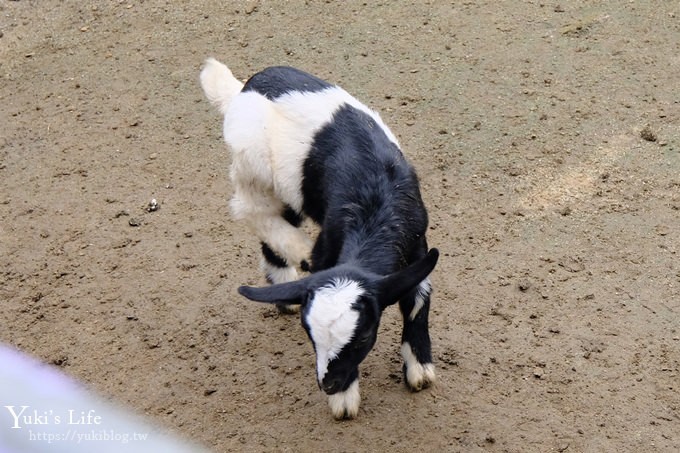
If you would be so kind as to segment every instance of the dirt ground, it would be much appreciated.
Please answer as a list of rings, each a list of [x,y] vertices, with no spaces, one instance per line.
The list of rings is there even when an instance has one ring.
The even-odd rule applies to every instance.
[[[680,142],[680,6],[672,1],[458,2],[264,1],[0,0],[0,340],[57,366],[102,394],[180,435],[218,451],[325,451],[672,452],[680,450]],[[361,367],[362,405],[356,421],[334,422],[315,380],[313,351],[296,316],[280,316],[270,307],[246,301],[235,292],[240,284],[260,284],[258,241],[229,217],[228,152],[221,140],[221,119],[204,98],[197,81],[202,61],[212,55],[225,62],[242,79],[269,65],[290,64],[337,83],[382,114],[419,172],[431,222],[429,242],[443,253],[435,272],[431,330],[439,383],[420,393],[409,393],[402,381],[399,351],[400,315],[394,306],[385,313],[376,347]],[[158,199],[160,210],[147,212],[150,199]]]

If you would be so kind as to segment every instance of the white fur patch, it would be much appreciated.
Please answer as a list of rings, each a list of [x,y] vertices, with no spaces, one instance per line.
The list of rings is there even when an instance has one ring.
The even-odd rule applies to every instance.
[[[208,58],[200,75],[201,84],[207,97],[212,104],[219,108],[222,113],[225,113],[228,109],[232,99],[242,90],[243,84],[235,78],[227,67],[213,58]]]
[[[359,382],[357,378],[348,388],[346,391],[337,393],[329,396],[328,399],[329,406],[333,416],[337,419],[350,418],[355,418],[358,413],[361,399],[359,389]]]
[[[406,378],[411,389],[415,391],[419,391],[426,387],[435,381],[436,377],[434,365],[432,363],[422,364],[418,361],[408,342],[403,342],[401,348],[401,354],[404,360],[406,367]]]
[[[342,279],[335,280],[330,284],[317,290],[310,304],[309,310],[306,315],[306,320],[310,330],[310,335],[315,346],[317,361],[317,373],[318,381],[322,382],[328,368],[328,364],[336,357],[345,345],[349,343],[353,336],[360,315],[356,310],[352,309],[352,305],[364,292],[359,283],[352,280]]]
[[[235,219],[247,221],[251,229],[256,235],[260,241],[267,243],[274,252],[293,266],[297,266],[304,260],[309,261],[313,244],[312,240],[300,229],[293,226],[282,217],[281,213],[284,209],[284,204],[273,196],[266,188],[256,186],[253,180],[250,184],[242,182],[242,178],[248,176],[246,172],[233,177],[235,190],[231,203],[232,213]]]
[[[294,267],[290,266],[284,268],[278,267],[268,262],[266,259],[262,258],[260,262],[260,267],[263,272],[270,280],[270,284],[276,284],[285,283],[297,280],[298,276],[297,270]]]
[[[414,320],[420,310],[423,306],[426,298],[431,294],[431,290],[432,288],[430,279],[428,277],[419,284],[415,299],[415,303],[413,308],[409,316],[409,320]]]

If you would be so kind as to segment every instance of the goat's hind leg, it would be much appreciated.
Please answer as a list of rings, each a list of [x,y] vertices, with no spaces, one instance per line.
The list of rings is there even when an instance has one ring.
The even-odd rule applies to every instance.
[[[432,289],[429,276],[399,302],[404,324],[402,335],[401,353],[404,360],[404,376],[407,387],[413,391],[419,391],[430,386],[436,379],[435,368],[432,362],[431,345],[428,325],[430,298]]]
[[[265,242],[261,242],[262,257],[261,268],[265,275],[266,280],[270,284],[276,284],[290,282],[298,279],[298,273],[295,266],[291,265],[286,259],[280,256]],[[282,216],[291,226],[298,228],[302,222],[302,217],[290,208],[286,208]],[[293,314],[299,311],[299,305],[277,304],[277,307],[280,312],[286,314]],[[309,266],[306,261],[302,261],[300,265],[303,271],[307,271]]]
[[[298,279],[298,273],[296,268],[287,264],[286,260],[277,255],[265,242],[261,242],[262,255],[261,268],[265,275],[266,280],[270,285],[289,282]],[[276,304],[279,312],[286,314],[295,314],[298,310],[300,305]]]

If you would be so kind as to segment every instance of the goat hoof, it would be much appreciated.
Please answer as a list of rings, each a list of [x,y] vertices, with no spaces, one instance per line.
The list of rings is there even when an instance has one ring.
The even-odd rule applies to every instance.
[[[358,381],[356,379],[345,391],[336,393],[328,397],[329,406],[333,416],[337,420],[348,420],[353,419],[357,416],[360,404],[360,397]]]
[[[350,415],[351,414],[347,411],[349,410],[345,410],[341,419],[344,420],[350,420],[354,418],[354,416]]]
[[[402,356],[404,360],[403,372],[404,376],[404,381],[409,390],[416,392],[428,387],[435,381],[436,374],[434,365],[431,363],[423,363],[419,362],[408,342],[403,342],[401,350]]]
[[[299,312],[299,305],[280,304],[276,304],[277,310],[278,308],[279,313],[287,315],[290,315],[295,314]]]
[[[432,363],[424,364],[416,363],[418,364],[413,364],[409,367],[404,365],[403,370],[405,379],[403,379],[408,389],[413,392],[418,392],[431,386],[434,382],[436,377],[434,365]]]

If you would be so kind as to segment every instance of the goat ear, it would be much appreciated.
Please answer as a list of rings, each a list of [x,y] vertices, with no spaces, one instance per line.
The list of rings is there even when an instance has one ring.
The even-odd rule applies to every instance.
[[[403,269],[387,276],[383,278],[379,281],[380,295],[380,299],[383,309],[388,306],[394,304],[412,290],[426,278],[433,270],[438,260],[439,254],[438,249],[434,248],[428,252],[426,256],[415,262]]]
[[[265,287],[260,287],[240,286],[238,289],[239,294],[251,300],[259,302],[271,303],[302,304],[303,297],[306,292],[307,286],[304,279],[291,282],[277,284]]]

